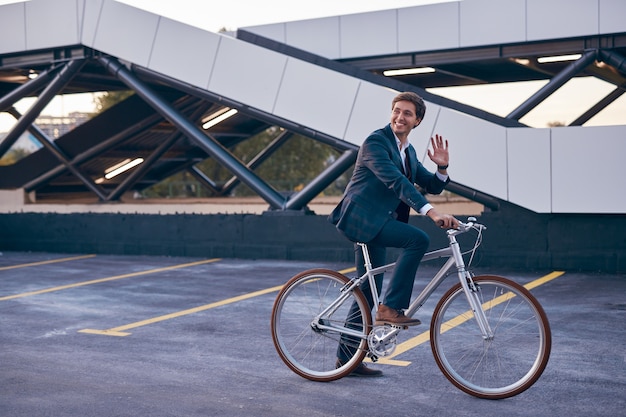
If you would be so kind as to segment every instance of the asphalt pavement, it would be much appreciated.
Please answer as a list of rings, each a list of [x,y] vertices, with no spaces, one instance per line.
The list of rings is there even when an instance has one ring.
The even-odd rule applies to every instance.
[[[352,265],[288,261],[60,254],[3,252],[0,261],[0,416],[108,416],[292,416],[546,416],[557,417],[626,416],[626,276],[568,271],[532,289],[549,316],[553,337],[552,355],[543,376],[529,390],[513,398],[495,401],[476,399],[455,388],[438,370],[427,342],[396,357],[409,366],[373,364],[385,374],[381,379],[347,378],[328,383],[316,383],[297,376],[282,363],[274,349],[269,330],[271,307],[280,285],[301,270],[317,267],[346,270]],[[400,334],[400,343],[428,330],[428,322],[439,295],[454,283],[451,277],[417,315],[424,324]],[[555,271],[514,271],[481,269],[479,265],[474,272],[503,275],[523,284],[543,278]],[[419,270],[414,293],[420,290],[435,267],[426,265]]]

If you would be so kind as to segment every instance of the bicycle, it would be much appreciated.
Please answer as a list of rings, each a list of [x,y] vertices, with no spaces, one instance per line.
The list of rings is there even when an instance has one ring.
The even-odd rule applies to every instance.
[[[514,396],[526,390],[536,382],[546,367],[551,351],[551,333],[547,316],[537,299],[522,285],[503,277],[492,275],[474,276],[468,269],[482,240],[482,233],[486,228],[470,216],[467,223],[459,222],[459,229],[446,230],[449,246],[426,253],[422,262],[440,258],[448,258],[423,290],[410,304],[405,314],[411,318],[447,277],[451,268],[456,267],[458,280],[440,299],[433,312],[430,327],[430,344],[436,363],[444,375],[454,386],[471,395],[487,399],[500,399]],[[350,374],[367,355],[373,361],[392,355],[396,347],[398,333],[407,327],[387,325],[372,325],[372,318],[379,303],[373,276],[393,269],[395,262],[372,269],[366,244],[359,243],[364,256],[366,272],[362,276],[351,279],[340,273],[329,269],[311,269],[295,275],[280,290],[274,303],[271,318],[271,331],[274,344],[281,359],[295,373],[309,380],[324,382],[336,380]],[[338,346],[343,335],[343,341],[352,340],[353,356],[343,364],[336,364]],[[456,237],[472,230],[478,233],[473,247],[463,254]],[[374,308],[373,314],[360,287],[369,279]],[[358,307],[357,315],[347,316],[354,302]],[[467,267],[462,257],[470,253]]]

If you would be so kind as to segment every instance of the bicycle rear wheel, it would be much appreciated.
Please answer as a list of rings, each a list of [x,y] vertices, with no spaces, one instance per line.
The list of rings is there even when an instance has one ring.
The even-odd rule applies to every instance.
[[[506,278],[495,276],[479,276],[472,279],[479,290],[473,294],[482,306],[494,337],[488,341],[483,337],[460,283],[451,288],[442,298],[435,309],[431,326],[431,346],[436,362],[446,378],[463,391],[480,398],[497,399],[515,396],[532,386],[541,375],[547,365],[551,348],[551,332],[545,312],[534,296],[522,286]]]
[[[274,304],[271,319],[271,331],[274,344],[279,356],[290,369],[299,375],[310,380],[323,382],[335,380],[347,375],[359,365],[365,356],[367,347],[367,335],[371,328],[371,314],[366,299],[359,288],[349,292],[342,291],[350,280],[336,271],[321,269],[315,269],[302,272],[288,281],[278,294]],[[337,368],[337,357],[340,340],[343,346],[350,345],[350,358]],[[343,295],[343,300],[318,319],[318,315]],[[358,333],[359,337],[352,336],[348,337],[343,333],[348,329]]]

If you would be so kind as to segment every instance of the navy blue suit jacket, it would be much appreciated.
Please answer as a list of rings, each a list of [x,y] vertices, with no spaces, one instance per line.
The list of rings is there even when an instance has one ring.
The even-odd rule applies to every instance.
[[[390,123],[386,127],[376,130],[368,137],[360,148],[352,177],[344,193],[342,200],[329,216],[329,221],[351,241],[367,243],[374,238],[388,221],[395,219],[395,211],[401,201],[417,211],[428,203],[424,196],[417,190],[413,183],[417,184],[427,192],[433,194],[440,194],[449,180],[444,182],[433,173],[427,170],[418,160],[414,147],[409,144],[408,153],[411,170],[411,182],[403,172],[401,156]]]

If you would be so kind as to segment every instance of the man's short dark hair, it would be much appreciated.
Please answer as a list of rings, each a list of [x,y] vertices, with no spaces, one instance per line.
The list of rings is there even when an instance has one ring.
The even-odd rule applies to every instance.
[[[426,108],[425,104],[423,100],[420,96],[413,92],[403,92],[394,97],[392,104],[392,110],[397,102],[402,101],[408,101],[414,104],[416,111],[416,115],[419,120],[422,120],[425,114]]]

